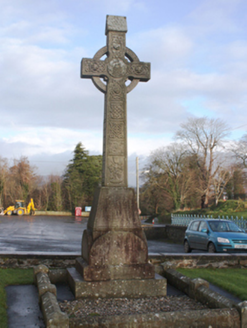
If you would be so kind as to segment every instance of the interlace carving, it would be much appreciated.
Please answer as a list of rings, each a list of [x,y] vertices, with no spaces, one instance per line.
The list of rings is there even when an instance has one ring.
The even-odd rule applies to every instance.
[[[123,107],[123,102],[119,101],[112,101],[110,104],[110,115],[112,119],[120,119],[124,118]]]
[[[123,122],[119,122],[115,123],[116,122],[110,122],[110,128],[109,137],[111,138],[115,138],[120,139],[124,138],[124,124]]]

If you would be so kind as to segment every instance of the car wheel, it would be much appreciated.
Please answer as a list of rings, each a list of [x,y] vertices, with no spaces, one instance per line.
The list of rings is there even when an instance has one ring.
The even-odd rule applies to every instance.
[[[185,253],[190,253],[191,251],[190,245],[189,244],[187,240],[184,242],[184,249]]]
[[[12,211],[7,211],[7,214],[8,216],[12,215]]]
[[[216,251],[215,245],[211,242],[210,242],[208,246],[208,252],[211,253],[215,253]]]

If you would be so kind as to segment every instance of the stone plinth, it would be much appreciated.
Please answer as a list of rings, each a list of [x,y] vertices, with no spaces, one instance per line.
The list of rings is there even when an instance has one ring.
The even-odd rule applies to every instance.
[[[128,279],[126,280],[133,279],[149,279],[154,278],[154,272],[153,274],[154,269],[153,265],[149,263],[140,264],[124,265],[118,265],[112,266],[114,265],[98,266],[89,265],[81,258],[76,259],[76,268],[78,272],[82,275],[85,281],[104,281],[109,280]]]
[[[101,187],[96,191],[87,229],[84,232],[82,240],[82,260],[77,260],[77,269],[82,275],[85,281],[95,281],[115,279],[149,279],[154,278],[154,267],[148,263],[148,251],[146,237],[142,230],[140,221],[137,212],[134,190],[130,188],[120,187]]]
[[[146,238],[141,226],[137,211],[135,195],[133,189],[122,187],[101,187],[96,191],[92,208],[87,228],[84,232],[82,240],[82,258],[77,258],[76,263],[76,267],[68,269],[69,283],[72,290],[76,298],[102,298],[127,297],[132,298],[158,296],[165,296],[167,288],[166,279],[155,274],[153,265],[148,262],[148,251]]]
[[[119,297],[133,298],[159,296],[166,296],[167,292],[167,286],[166,279],[156,274],[154,279],[135,279],[129,280],[125,279],[119,280],[97,281],[87,282],[83,278],[75,268],[68,268],[68,279],[70,287],[74,294],[76,299],[81,298],[90,298],[94,299],[99,298],[121,298]]]

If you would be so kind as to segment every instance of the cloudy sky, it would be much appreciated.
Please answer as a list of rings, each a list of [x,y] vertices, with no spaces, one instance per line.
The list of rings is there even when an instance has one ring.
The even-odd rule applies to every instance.
[[[232,130],[231,139],[239,139],[247,130],[247,0],[72,0],[0,0],[0,142],[0,156],[12,160],[21,156],[27,156],[31,164],[38,166],[38,174],[62,174],[65,167],[73,156],[72,152],[76,144],[81,141],[90,154],[102,154],[102,136],[104,95],[96,89],[89,79],[80,79],[80,62],[83,57],[91,58],[106,43],[105,30],[106,14],[127,16],[128,32],[126,36],[127,44],[138,56],[141,61],[151,62],[151,80],[146,83],[140,83],[128,96],[128,142],[130,185],[133,181],[136,155],[140,157],[140,167],[152,150],[170,143],[180,124],[186,121],[189,116],[200,117],[205,116],[224,119]]]

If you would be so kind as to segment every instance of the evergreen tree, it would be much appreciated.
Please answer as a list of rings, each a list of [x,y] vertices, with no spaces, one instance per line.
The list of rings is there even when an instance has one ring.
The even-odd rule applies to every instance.
[[[72,210],[77,206],[83,207],[86,205],[91,205],[92,203],[94,191],[101,179],[102,165],[102,156],[90,156],[88,152],[84,147],[80,141],[76,146],[74,152],[74,156],[70,164],[68,164],[64,177],[64,187],[66,191],[67,199],[68,199],[67,206]]]

